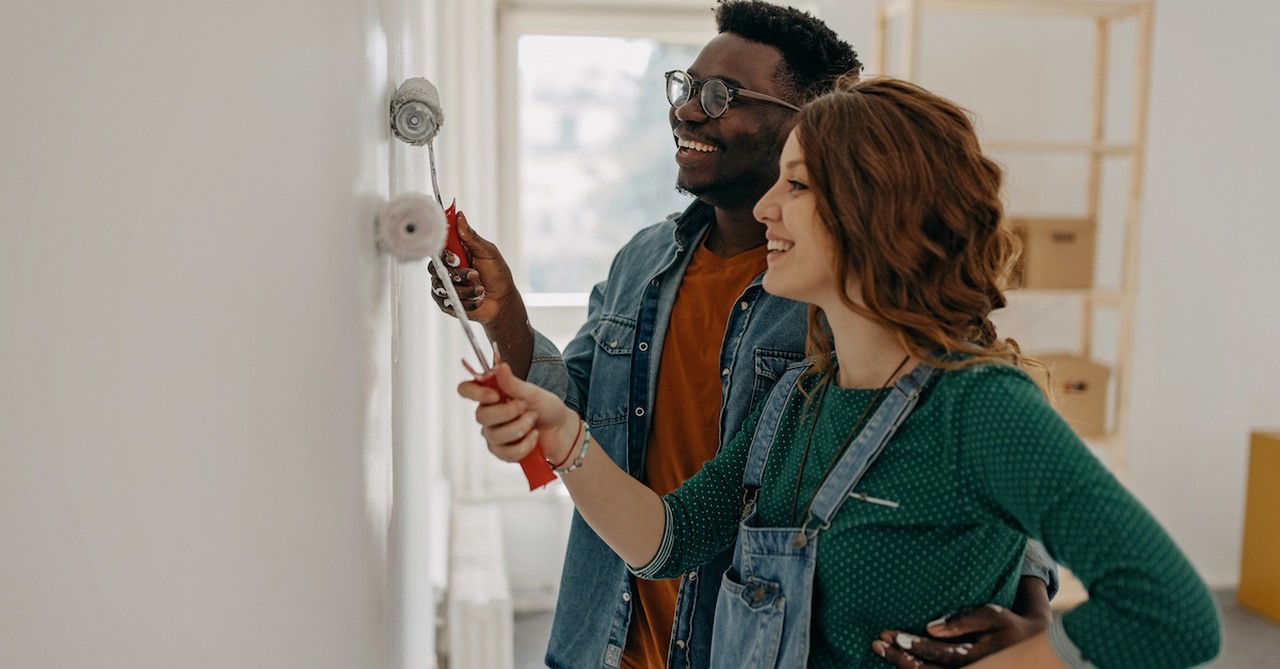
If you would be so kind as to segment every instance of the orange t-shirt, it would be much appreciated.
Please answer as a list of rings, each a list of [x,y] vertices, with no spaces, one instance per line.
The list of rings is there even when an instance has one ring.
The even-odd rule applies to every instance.
[[[717,453],[720,438],[718,426],[721,401],[720,347],[730,314],[736,306],[736,298],[767,267],[765,246],[723,259],[701,245],[695,251],[677,294],[665,339],[658,373],[652,425],[646,457],[646,484],[661,496],[677,488]],[[631,620],[621,666],[625,669],[664,669],[666,664],[680,580],[675,579],[656,581],[634,580]]]

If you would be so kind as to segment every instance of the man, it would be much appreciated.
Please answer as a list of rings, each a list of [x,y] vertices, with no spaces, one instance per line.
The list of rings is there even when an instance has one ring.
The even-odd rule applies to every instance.
[[[592,290],[587,322],[562,354],[529,325],[523,303],[499,251],[464,224],[459,228],[475,269],[455,272],[460,297],[472,318],[482,324],[516,374],[564,396],[569,405],[583,415],[597,440],[618,464],[661,495],[673,490],[727,443],[787,366],[803,358],[807,313],[805,305],[769,295],[760,288],[766,253],[764,228],[752,215],[753,206],[777,178],[780,151],[803,103],[829,90],[838,75],[861,67],[852,48],[809,14],[753,0],[726,0],[716,10],[719,34],[706,45],[688,71],[668,74],[667,85],[680,189],[698,198],[686,211],[638,233],[616,256],[607,280]],[[574,514],[555,619],[546,658],[548,666],[568,668],[708,667],[714,602],[732,550],[679,580],[651,582],[632,578],[626,565]],[[952,621],[953,630],[986,633],[972,649],[921,640],[912,649],[921,659],[946,661],[948,667],[970,662],[1039,631],[1049,621],[1046,588],[1053,567],[1036,566],[1020,588],[1020,610],[1031,610],[1031,619],[984,607]],[[892,659],[907,667],[916,659],[896,648]]]

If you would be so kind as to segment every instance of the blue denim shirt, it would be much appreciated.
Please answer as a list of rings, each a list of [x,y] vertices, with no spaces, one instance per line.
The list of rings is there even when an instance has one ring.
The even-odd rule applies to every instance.
[[[558,394],[585,418],[603,451],[632,476],[642,480],[658,369],[668,324],[681,281],[695,250],[710,228],[714,210],[697,200],[688,209],[638,233],[614,258],[607,280],[592,288],[587,321],[562,353],[547,339],[537,332],[528,380]],[[546,663],[555,669],[618,668],[631,614],[631,575],[626,565],[574,511]],[[722,393],[719,409],[720,447],[732,439],[759,400],[763,400],[789,365],[802,359],[807,328],[807,305],[765,293],[758,276],[736,300],[720,345]],[[720,581],[733,556],[733,547],[682,578],[668,659],[669,668],[709,667],[712,623]],[[1042,577],[1056,590],[1056,574],[1047,554],[1033,555],[1029,548],[1026,572]]]

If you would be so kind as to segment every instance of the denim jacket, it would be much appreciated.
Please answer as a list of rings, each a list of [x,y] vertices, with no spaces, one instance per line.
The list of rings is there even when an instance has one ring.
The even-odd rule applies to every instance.
[[[645,456],[663,341],[680,284],[695,250],[711,226],[713,210],[697,200],[688,209],[638,233],[614,258],[607,280],[595,286],[590,296],[587,321],[562,353],[537,332],[528,380],[560,395],[585,418],[603,451],[632,476],[644,481]],[[573,517],[546,663],[555,669],[618,668],[631,614],[631,577],[626,565],[575,512]],[[732,439],[759,400],[763,400],[789,365],[802,359],[807,328],[807,305],[765,293],[758,276],[737,299],[720,344],[722,394],[719,409],[720,447]],[[668,660],[671,669],[709,666],[712,623],[721,578],[733,556],[733,547],[682,577]],[[1056,589],[1054,565],[1042,549],[1039,555],[1030,550],[1024,571],[1041,577]]]

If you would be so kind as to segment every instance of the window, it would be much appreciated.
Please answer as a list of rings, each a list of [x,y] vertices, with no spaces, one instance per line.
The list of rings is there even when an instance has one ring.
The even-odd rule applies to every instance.
[[[637,231],[688,205],[690,198],[675,191],[676,168],[663,83],[663,72],[688,66],[698,54],[695,46],[621,37],[525,35],[519,39],[517,51],[519,95],[518,222],[525,293],[582,293],[606,276],[611,258]]]
[[[638,231],[687,206],[692,198],[675,190],[676,168],[663,80],[666,70],[687,68],[714,31],[714,18],[702,2],[684,9],[671,5],[645,10],[609,2],[589,3],[592,7],[571,9],[528,2],[507,10],[501,20],[504,30],[503,123],[499,143],[502,164],[501,243],[529,305],[534,325],[558,343],[565,343],[584,319],[562,311],[566,307],[581,308],[592,285],[604,279],[614,254]]]

